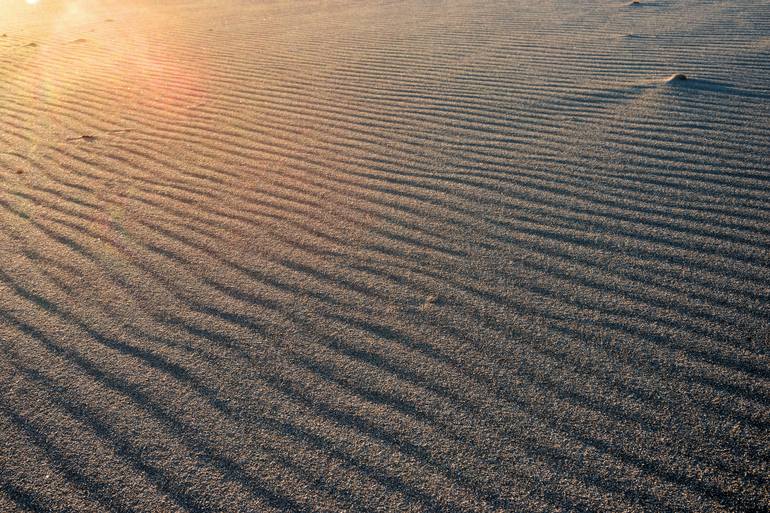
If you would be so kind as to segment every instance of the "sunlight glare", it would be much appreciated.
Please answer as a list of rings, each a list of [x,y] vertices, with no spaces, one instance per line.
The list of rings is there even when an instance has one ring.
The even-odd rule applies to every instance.
[[[39,0],[26,0],[26,3],[30,5],[34,5],[38,3]]]

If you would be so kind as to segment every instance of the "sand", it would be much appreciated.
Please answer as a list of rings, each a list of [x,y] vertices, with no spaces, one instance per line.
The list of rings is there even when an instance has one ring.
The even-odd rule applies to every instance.
[[[535,1],[511,0],[390,1],[102,0],[3,0],[0,13],[0,299],[0,511],[104,512],[409,511],[766,511],[770,506],[770,10],[767,1]]]

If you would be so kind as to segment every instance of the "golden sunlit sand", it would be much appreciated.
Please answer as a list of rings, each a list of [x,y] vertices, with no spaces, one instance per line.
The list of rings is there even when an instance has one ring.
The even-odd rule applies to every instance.
[[[83,512],[442,511],[451,512],[650,511],[766,511],[770,508],[768,427],[770,408],[770,15],[766,0],[584,1],[0,0],[0,432],[0,512]]]

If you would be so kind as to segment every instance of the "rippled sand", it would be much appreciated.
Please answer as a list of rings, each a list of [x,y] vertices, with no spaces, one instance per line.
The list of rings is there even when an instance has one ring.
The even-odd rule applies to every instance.
[[[770,11],[767,1],[534,1],[510,0],[389,1],[99,0],[3,0],[0,12],[0,437],[0,511],[239,511],[763,511],[770,507]]]

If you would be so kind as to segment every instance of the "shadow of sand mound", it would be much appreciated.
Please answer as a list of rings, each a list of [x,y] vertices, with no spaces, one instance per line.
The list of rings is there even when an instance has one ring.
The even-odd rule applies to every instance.
[[[693,78],[681,73],[675,73],[664,80],[663,85],[677,88],[677,90],[705,93],[710,93],[734,96],[743,98],[770,99],[770,92],[740,88],[730,84],[709,80]]]

